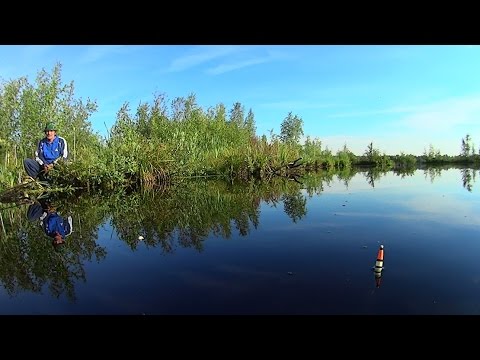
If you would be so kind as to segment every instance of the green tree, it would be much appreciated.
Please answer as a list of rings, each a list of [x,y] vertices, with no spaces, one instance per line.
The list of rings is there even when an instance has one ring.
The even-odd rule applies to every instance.
[[[215,108],[214,114],[214,120],[217,122],[222,123],[226,122],[226,108],[224,104],[223,103],[219,103]]]
[[[437,159],[441,156],[440,151],[440,150],[434,148],[432,144],[431,145],[430,143],[428,153],[425,149],[424,151],[424,155],[427,159],[432,160],[437,158]]]
[[[280,139],[283,143],[298,144],[301,137],[304,134],[303,129],[303,120],[299,117],[297,115],[293,115],[290,111],[287,116],[281,124],[281,128]]]
[[[468,134],[464,137],[466,138],[462,138],[461,151],[461,156],[468,157],[471,153],[473,156],[474,151],[474,147],[472,141],[472,140],[469,134]]]
[[[234,103],[233,107],[230,111],[230,121],[232,124],[236,124],[238,128],[242,128],[244,124],[244,107],[239,102],[235,102],[237,103]]]
[[[374,148],[373,146],[373,142],[371,142],[367,147],[366,151],[364,152],[364,156],[366,156],[369,161],[376,161],[376,160],[380,155],[380,154],[379,150]]]
[[[245,120],[245,127],[250,135],[254,138],[255,134],[256,129],[254,115],[252,109],[249,109],[249,111]]]
[[[171,117],[173,121],[181,121],[185,120],[186,116],[186,102],[185,98],[181,97],[177,97],[172,101],[171,106]]]

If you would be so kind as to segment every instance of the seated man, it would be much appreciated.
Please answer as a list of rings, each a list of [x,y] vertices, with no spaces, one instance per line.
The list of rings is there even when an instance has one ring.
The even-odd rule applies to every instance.
[[[25,170],[30,177],[34,179],[38,177],[42,180],[46,180],[46,175],[51,168],[60,160],[66,160],[68,156],[67,142],[64,138],[57,135],[56,132],[56,128],[53,123],[48,122],[45,127],[44,131],[45,133],[45,137],[39,141],[35,154],[35,159],[28,158],[24,160],[24,166]]]

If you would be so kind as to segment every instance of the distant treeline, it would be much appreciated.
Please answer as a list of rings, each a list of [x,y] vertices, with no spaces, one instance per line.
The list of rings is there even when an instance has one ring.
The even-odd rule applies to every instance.
[[[121,187],[149,187],[174,181],[179,178],[216,176],[232,179],[269,179],[275,176],[289,176],[322,169],[343,169],[358,165],[374,166],[382,170],[415,168],[424,164],[443,164],[452,163],[467,164],[480,163],[480,153],[476,155],[472,139],[468,134],[461,140],[462,150],[458,156],[441,155],[433,146],[421,156],[407,154],[387,155],[374,147],[374,143],[366,144],[365,153],[358,155],[352,153],[346,145],[335,153],[323,146],[319,139],[306,136],[303,144],[303,120],[290,111],[282,121],[280,134],[256,135],[256,122],[252,108],[247,111],[238,101],[229,109],[222,103],[204,110],[198,105],[194,94],[168,101],[164,94],[154,94],[152,103],[140,103],[133,114],[127,101],[118,110],[114,124],[105,138],[93,131],[89,118],[97,109],[96,101],[74,98],[74,82],[63,84],[61,77],[61,64],[56,64],[51,73],[41,69],[32,85],[25,77],[3,82],[0,88],[0,189],[17,184],[25,174],[23,168],[23,158],[33,157],[38,140],[43,136],[42,130],[47,121],[53,121],[57,126],[59,135],[68,141],[71,162],[52,171],[52,176],[57,181],[88,189],[109,190]]]

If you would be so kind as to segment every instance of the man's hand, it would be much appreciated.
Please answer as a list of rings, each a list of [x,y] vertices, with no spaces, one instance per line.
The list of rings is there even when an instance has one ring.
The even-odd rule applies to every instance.
[[[46,173],[53,168],[53,164],[44,164],[44,172]]]

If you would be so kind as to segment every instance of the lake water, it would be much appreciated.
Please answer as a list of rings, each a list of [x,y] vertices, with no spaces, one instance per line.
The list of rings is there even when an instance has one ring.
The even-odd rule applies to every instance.
[[[66,244],[55,250],[38,222],[26,219],[27,207],[4,210],[2,216],[6,231],[0,243],[0,314],[355,314],[480,314],[480,192],[475,181],[480,175],[478,170],[452,168],[444,170],[419,170],[403,177],[390,172],[374,176],[362,171],[347,179],[336,176],[297,179],[302,183],[280,179],[270,184],[228,184],[221,182],[189,182],[171,189],[106,199],[83,196],[73,202],[60,204],[56,209],[61,216],[71,216],[73,231],[66,239]],[[380,245],[384,246],[383,270],[373,271]]]

